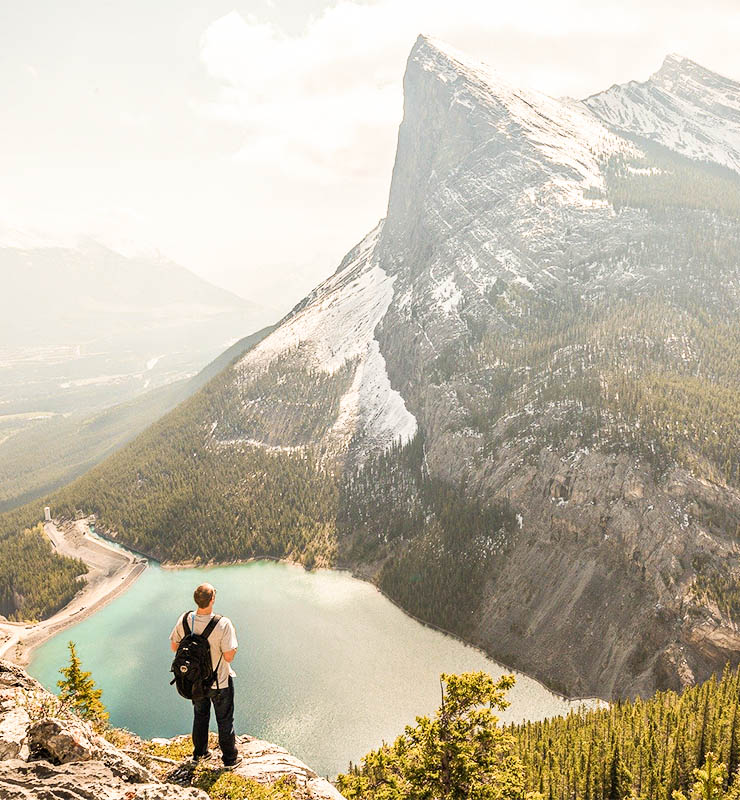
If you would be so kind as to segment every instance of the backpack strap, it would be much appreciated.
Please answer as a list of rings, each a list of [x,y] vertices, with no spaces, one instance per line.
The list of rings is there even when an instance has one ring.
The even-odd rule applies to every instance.
[[[182,623],[184,632],[184,636],[188,636],[191,634],[191,630],[187,620],[188,614],[191,613],[186,611],[182,618]]]
[[[220,615],[215,615],[209,622],[205,628],[200,635],[207,639],[223,617]]]

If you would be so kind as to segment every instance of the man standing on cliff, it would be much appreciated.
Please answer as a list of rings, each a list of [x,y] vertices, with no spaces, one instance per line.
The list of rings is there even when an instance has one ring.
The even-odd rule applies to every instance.
[[[210,754],[208,750],[208,736],[211,702],[214,708],[218,729],[219,744],[224,766],[233,768],[241,759],[236,747],[234,725],[234,673],[230,666],[236,654],[238,644],[234,626],[227,617],[221,617],[208,636],[212,666],[216,674],[210,695],[193,701],[194,715],[192,732],[193,748],[193,760],[207,758]],[[179,642],[186,636],[184,624],[185,617],[190,632],[201,635],[214,616],[213,609],[216,593],[215,588],[206,582],[195,588],[194,597],[197,609],[180,617],[170,636],[171,650],[177,651]]]

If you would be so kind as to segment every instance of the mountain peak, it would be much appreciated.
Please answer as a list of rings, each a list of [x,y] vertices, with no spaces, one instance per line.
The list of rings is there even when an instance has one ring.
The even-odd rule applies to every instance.
[[[714,72],[682,55],[671,53],[666,56],[659,70],[646,81],[612,86],[609,90],[587,98],[584,102],[596,115],[619,131],[646,138],[695,160],[713,162],[740,172],[740,83]]]
[[[740,90],[740,85],[730,79],[723,76],[682,55],[675,53],[670,53],[665,57],[659,70],[652,75],[649,82],[654,84],[668,91],[676,91],[683,87],[699,86],[711,89]]]
[[[423,199],[416,194],[429,177],[435,182],[445,181],[444,176],[457,174],[462,151],[489,152],[497,160],[513,159],[521,170],[533,169],[538,175],[548,174],[547,192],[555,192],[563,203],[584,202],[583,191],[601,189],[600,157],[623,146],[591,113],[575,101],[555,99],[543,93],[516,85],[485,63],[469,57],[446,43],[422,34],[411,49],[404,81],[404,120],[401,127],[389,207],[393,212],[389,232],[396,229],[401,207],[410,213]],[[446,147],[438,148],[438,142],[445,140]]]
[[[474,66],[474,62],[471,58],[448,43],[440,39],[424,34],[420,34],[417,39],[411,53],[412,57],[417,51],[426,50],[453,62],[462,67],[469,66]]]
[[[672,68],[676,66],[682,66],[689,64],[699,66],[694,62],[681,54],[673,52],[666,55],[661,66],[661,70]]]
[[[442,40],[427,35],[419,34],[409,56],[409,63],[416,62],[426,71],[437,74],[444,82],[449,82],[459,77],[481,81],[489,85],[496,84],[506,85],[495,72],[486,64],[471,58]]]

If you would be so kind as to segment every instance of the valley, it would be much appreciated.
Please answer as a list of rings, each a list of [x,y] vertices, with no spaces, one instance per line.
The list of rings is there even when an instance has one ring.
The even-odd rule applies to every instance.
[[[637,96],[646,114],[620,117],[608,97],[557,100],[516,86],[437,40],[420,36],[409,55],[404,82],[405,101],[386,217],[346,255],[334,273],[294,308],[270,334],[246,349],[192,395],[75,482],[43,496],[61,517],[93,514],[118,542],[171,565],[226,563],[266,556],[316,567],[345,568],[372,582],[409,613],[457,635],[564,694],[616,699],[693,685],[740,658],[740,497],[737,410],[740,400],[740,275],[740,184],[733,136],[718,136],[700,153],[632,122],[662,117],[665,93],[674,91],[688,130],[722,129],[740,92],[740,85],[688,61],[669,58]],[[52,614],[67,599],[80,575],[71,561],[49,560],[56,592],[37,585],[30,556],[15,573],[28,589],[3,596],[3,614],[22,619],[34,608]],[[38,522],[42,499],[0,516],[0,549],[13,547],[13,536]],[[719,91],[713,119],[701,100]]]

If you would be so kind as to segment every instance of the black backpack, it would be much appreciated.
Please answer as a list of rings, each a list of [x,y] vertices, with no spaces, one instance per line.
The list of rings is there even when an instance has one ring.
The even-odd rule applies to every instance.
[[[191,612],[187,612],[183,615],[182,622],[185,635],[179,644],[170,669],[174,676],[169,685],[175,684],[178,692],[182,697],[192,700],[198,700],[211,695],[211,687],[222,658],[214,670],[212,665],[211,654],[208,638],[222,617],[216,614],[209,622],[201,634],[192,633],[187,618]]]

